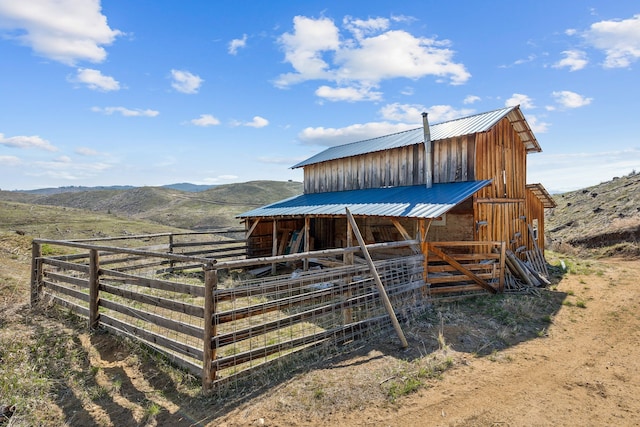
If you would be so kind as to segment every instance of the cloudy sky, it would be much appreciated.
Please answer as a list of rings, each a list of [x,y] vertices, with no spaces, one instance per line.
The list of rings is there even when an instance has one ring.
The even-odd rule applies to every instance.
[[[375,137],[421,126],[421,112],[428,111],[431,124],[519,103],[544,152],[528,155],[529,183],[541,183],[554,192],[583,188],[640,169],[640,4],[636,2],[586,1],[407,1],[198,1],[0,0],[0,189],[8,190],[77,185],[161,185],[179,182],[218,184],[256,180],[302,180],[302,170],[289,167],[332,145]]]

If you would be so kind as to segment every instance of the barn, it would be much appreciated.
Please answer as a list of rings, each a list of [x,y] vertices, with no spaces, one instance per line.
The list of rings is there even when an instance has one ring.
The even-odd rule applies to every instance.
[[[555,206],[553,199],[541,184],[526,184],[527,156],[542,150],[519,106],[512,106],[431,125],[427,113],[423,114],[423,127],[329,148],[291,167],[304,169],[304,194],[248,211],[237,217],[245,221],[249,257],[259,257],[352,246],[352,233],[346,210],[352,214],[367,244],[415,239],[421,242],[419,250],[425,255],[425,280],[433,284],[452,270],[468,273],[463,285],[502,290],[501,268],[488,273],[486,265],[504,265],[504,251],[512,252],[522,260],[544,256],[544,210]],[[442,279],[441,287],[448,289],[454,278]],[[473,274],[471,266],[480,270]],[[468,268],[461,265],[463,261],[468,263]]]

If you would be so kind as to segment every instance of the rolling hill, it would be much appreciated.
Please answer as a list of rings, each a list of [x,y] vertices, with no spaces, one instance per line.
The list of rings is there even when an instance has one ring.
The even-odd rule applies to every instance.
[[[103,189],[46,193],[0,192],[0,200],[40,205],[64,207],[115,215],[135,220],[141,220],[184,229],[209,229],[238,226],[238,222],[234,217],[238,214],[259,206],[302,193],[303,188],[300,182],[262,181],[249,182],[216,186],[200,192],[184,191],[166,187],[135,187],[128,189]]]

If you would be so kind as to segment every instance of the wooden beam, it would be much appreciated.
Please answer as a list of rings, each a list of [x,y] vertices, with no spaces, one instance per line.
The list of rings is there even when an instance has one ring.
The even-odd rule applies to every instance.
[[[95,249],[91,249],[90,252],[89,275],[89,326],[90,330],[96,329],[98,327],[99,319],[99,261],[98,251]]]
[[[272,225],[272,256],[274,257],[278,255],[277,227],[277,221],[274,217]],[[274,261],[271,266],[271,274],[274,275],[276,274],[276,269],[277,265]]]
[[[310,217],[307,215],[305,215],[304,220],[304,230],[303,234],[304,238],[304,252],[307,253],[310,251]],[[304,257],[303,264],[303,270],[308,272],[309,266],[309,259]]]
[[[463,266],[454,259],[438,248],[432,244],[428,244],[429,246],[429,250],[467,276],[472,280],[482,287],[490,292],[495,294],[497,292],[495,288],[488,284],[487,282],[470,271]]]
[[[260,218],[259,218],[255,220],[248,231],[246,232],[245,237],[247,239],[249,238],[259,223],[260,222]]]
[[[346,214],[353,229],[353,232],[359,244],[376,283],[378,290],[387,312],[390,317],[395,330],[401,342],[403,348],[408,348],[408,343],[405,337],[398,321],[383,284],[368,250],[365,242],[354,218],[348,208],[345,208]]]
[[[202,387],[204,391],[208,391],[211,387],[216,375],[216,371],[212,367],[212,363],[216,356],[216,350],[212,349],[211,340],[215,337],[217,328],[213,321],[216,309],[215,305],[214,294],[218,284],[217,271],[212,264],[208,264],[205,268],[205,291],[204,312],[203,355],[202,359],[203,363],[202,367]]]
[[[392,218],[391,221],[396,228],[400,233],[405,240],[413,240],[409,234],[399,221],[395,218]],[[414,253],[416,254],[420,253],[419,247],[413,246],[411,248]]]

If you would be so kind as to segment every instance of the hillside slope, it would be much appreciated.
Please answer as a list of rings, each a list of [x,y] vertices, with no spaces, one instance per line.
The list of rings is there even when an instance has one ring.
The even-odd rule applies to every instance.
[[[635,173],[583,189],[554,196],[557,206],[547,212],[546,227],[550,248],[558,250],[583,249],[594,250],[598,254],[607,256],[616,255],[640,255],[640,173]]]
[[[302,193],[302,183],[296,182],[264,181],[249,182],[216,186],[208,190],[198,192],[184,191],[163,187],[139,187],[123,190],[96,190],[69,192],[42,195],[12,192],[0,192],[0,200],[72,208],[117,215],[131,219],[149,221],[167,226],[188,229],[208,229],[239,226],[235,216],[250,209]]]

